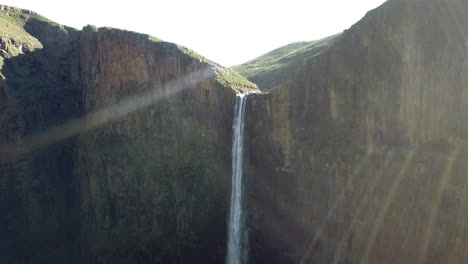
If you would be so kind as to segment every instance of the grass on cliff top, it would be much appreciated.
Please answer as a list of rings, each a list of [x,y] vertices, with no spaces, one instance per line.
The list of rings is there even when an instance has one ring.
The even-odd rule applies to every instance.
[[[164,41],[160,39],[153,36],[149,36],[149,40],[150,40],[154,42],[162,42]]]
[[[27,21],[33,18],[50,24],[57,25],[63,28],[63,26],[48,19],[36,13],[26,10],[14,7],[5,7],[5,9],[0,11],[0,34],[3,35],[7,33],[15,34],[15,36],[18,34],[22,34],[24,30],[24,26],[26,25]]]
[[[337,34],[326,38],[314,41],[292,43],[269,52],[257,58],[240,65],[234,66],[233,68],[242,75],[249,79],[254,76],[261,73],[277,70],[288,66],[295,63],[314,56],[321,53],[325,49],[332,45],[341,34]]]
[[[8,10],[0,10],[0,41],[4,46],[0,52],[5,53],[8,49],[9,51],[7,56],[14,56],[18,54],[20,50],[11,49],[13,45],[12,42],[13,41],[18,44],[25,45],[31,50],[38,48],[42,48],[42,44],[35,38],[28,33],[24,28],[31,15],[38,16],[33,14],[25,14],[21,9],[13,8],[8,8]],[[0,56],[0,70],[2,70],[4,64],[4,60],[3,56]],[[0,81],[1,80],[5,79],[5,76],[0,72]]]
[[[176,45],[179,50],[183,53],[201,62],[207,63],[212,66],[215,70],[217,74],[215,79],[225,87],[230,87],[234,90],[239,93],[243,93],[258,92],[259,90],[256,84],[251,82],[231,68],[227,68],[222,66],[215,62],[208,59],[194,51],[185,47],[181,45]],[[165,42],[158,38],[152,36],[148,36],[149,40],[156,42]]]
[[[237,92],[242,93],[253,93],[258,92],[260,91],[257,85],[251,82],[244,77],[242,76],[234,70],[229,68],[222,68],[216,79],[222,84],[225,86],[228,86],[234,88]]]
[[[39,40],[30,34],[28,32],[25,28],[29,20],[34,19],[56,26],[58,26],[63,29],[65,27],[45,18],[40,15],[30,11],[12,7],[7,7],[5,6],[3,10],[0,10],[0,40],[4,45],[4,52],[8,51],[6,56],[15,56],[22,52],[19,48],[20,45],[26,46],[30,51],[43,47]],[[2,69],[3,63],[3,58],[0,58],[0,70]]]
[[[3,10],[4,11],[0,11],[0,37],[4,40],[8,40],[13,39],[20,42],[24,43],[40,45],[39,41],[30,35],[24,28],[26,23],[29,18],[29,16],[22,14],[18,12],[11,11],[7,11]]]
[[[230,87],[239,93],[245,93],[258,92],[259,90],[256,84],[251,82],[242,76],[233,69],[224,67],[204,57],[192,50],[180,45],[177,45],[180,50],[185,54],[190,56],[202,62],[204,62],[212,66],[215,70],[217,74],[215,79],[224,86]]]
[[[25,27],[28,21],[33,18],[64,29],[64,26],[49,20],[35,13],[12,7],[6,7],[6,10],[0,10],[0,37],[2,41],[8,44],[12,40],[22,44],[27,44],[28,48],[31,50],[38,48],[42,48],[42,44],[25,30]],[[216,80],[223,85],[227,87],[230,87],[237,92],[245,92],[258,91],[258,87],[254,84],[243,77],[233,70],[223,67],[191,50],[180,45],[176,45],[181,52],[193,58],[212,66],[216,73]],[[148,36],[148,40],[155,42],[165,42],[162,40],[152,36]],[[3,63],[3,60],[0,56],[0,70]],[[14,56],[18,54],[10,54]]]

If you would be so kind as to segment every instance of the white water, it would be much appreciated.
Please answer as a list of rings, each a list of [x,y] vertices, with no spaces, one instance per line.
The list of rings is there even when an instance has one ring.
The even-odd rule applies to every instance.
[[[228,234],[228,243],[227,264],[239,264],[246,263],[247,254],[244,245],[246,241],[247,235],[246,229],[244,227],[244,220],[242,204],[242,185],[243,163],[243,152],[244,130],[245,101],[246,99],[245,94],[242,94],[237,97],[234,113],[233,128],[232,163],[232,169],[233,173],[232,178],[231,204]]]

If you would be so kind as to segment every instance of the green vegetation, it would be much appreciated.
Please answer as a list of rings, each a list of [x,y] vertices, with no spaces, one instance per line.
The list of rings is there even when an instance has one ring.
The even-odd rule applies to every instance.
[[[11,7],[5,7],[5,9],[0,11],[0,70],[2,69],[4,62],[4,57],[8,58],[16,56],[24,52],[25,50],[30,51],[43,48],[43,44],[36,38],[29,33],[27,29],[27,23],[32,19],[55,26],[57,26],[64,31],[64,26],[51,21],[35,13],[17,8]],[[0,78],[4,78],[2,73],[0,73]]]
[[[8,8],[8,10],[4,10],[0,11],[0,80],[7,79],[1,71],[4,65],[4,58],[18,55],[21,52],[18,48],[19,45],[26,46],[31,50],[38,48],[42,48],[42,44],[35,38],[30,35],[24,28],[27,21],[30,17],[30,15],[23,14],[20,9],[12,8]]]
[[[215,78],[218,82],[227,87],[230,87],[236,91],[236,92],[241,93],[258,92],[259,90],[257,85],[251,82],[244,77],[237,73],[234,69],[226,68],[204,57],[192,50],[185,47],[181,45],[176,45],[183,53],[210,65],[214,68],[217,74]]]
[[[178,49],[183,52],[183,53],[201,61],[207,63],[211,65],[217,65],[216,63],[206,58],[194,51],[181,45],[177,45]]]
[[[160,39],[153,36],[149,36],[149,40],[150,40],[154,42],[162,42],[164,41]]]
[[[14,42],[18,45],[27,45],[29,49],[42,48],[42,44],[35,38],[30,35],[24,28],[28,17],[19,14],[15,12],[0,11],[0,43],[2,47],[3,53],[7,52],[10,55],[17,55],[16,49],[13,48]]]
[[[9,58],[15,56],[22,52],[17,48],[21,45],[31,51],[38,48],[43,48],[43,45],[34,37],[29,34],[25,28],[27,22],[31,19],[35,19],[64,29],[64,26],[60,25],[45,18],[37,14],[26,11],[21,9],[8,7],[7,10],[0,11],[0,43],[5,43]],[[241,93],[258,91],[258,87],[240,75],[232,69],[225,68],[218,64],[181,45],[176,45],[177,48],[183,53],[193,58],[210,65],[216,73],[216,80],[223,85]],[[160,43],[164,41],[156,37],[147,35],[148,39],[153,42]],[[3,64],[3,58],[0,57],[0,70]],[[15,44],[11,43],[11,40],[14,40]],[[106,28],[110,30],[114,28]]]
[[[31,36],[27,33],[24,27],[30,19],[35,19],[56,26],[65,27],[62,25],[60,25],[38,14],[25,10],[17,8],[11,7],[7,7],[7,10],[0,10],[0,28],[1,36],[5,36],[14,37],[18,40],[30,40]]]
[[[227,86],[231,87],[238,92],[243,93],[255,92],[259,91],[258,86],[255,84],[251,82],[232,69],[226,68],[221,68],[221,70],[216,79],[218,81],[225,86]]]
[[[232,68],[251,81],[259,85],[259,88],[264,91],[272,90],[280,85],[283,80],[283,76],[291,66],[298,64],[309,58],[316,56],[332,46],[341,35],[340,33],[320,40],[305,42],[297,42],[278,48],[255,59],[240,65],[235,66]]]

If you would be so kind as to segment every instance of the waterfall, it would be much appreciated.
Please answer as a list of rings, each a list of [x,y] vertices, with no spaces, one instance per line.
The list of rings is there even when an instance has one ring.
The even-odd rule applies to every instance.
[[[235,108],[234,112],[233,129],[232,160],[232,180],[231,203],[228,234],[227,264],[239,264],[246,263],[247,255],[243,246],[244,242],[246,242],[247,234],[245,227],[242,204],[242,185],[243,163],[243,151],[244,129],[244,120],[246,96],[244,93],[237,96]]]

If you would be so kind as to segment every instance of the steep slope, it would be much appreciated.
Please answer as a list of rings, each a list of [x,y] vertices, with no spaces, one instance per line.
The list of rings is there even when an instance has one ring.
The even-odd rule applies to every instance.
[[[257,90],[256,86],[230,69],[226,69],[183,47],[142,34],[109,28],[98,29],[90,26],[80,31],[54,23],[30,11],[0,5],[0,59],[2,63],[0,89],[0,263],[185,263],[193,261],[201,263],[218,263],[224,261],[227,211],[230,182],[230,155],[232,116],[236,93]]]
[[[54,23],[30,11],[1,6],[0,13],[0,160],[0,263],[64,262],[68,260],[68,248],[72,226],[72,215],[70,209],[74,206],[70,194],[72,190],[73,154],[73,139],[23,156],[15,162],[4,162],[5,158],[9,158],[15,154],[7,150],[4,144],[14,144],[22,147],[26,144],[24,139],[48,127],[76,117],[81,114],[81,98],[79,89],[77,49],[76,45],[79,35],[78,31]]]
[[[449,1],[437,0],[415,1],[392,0],[370,12],[358,23],[344,32],[334,45],[320,54],[289,68],[284,81],[278,82],[279,88],[266,95],[253,95],[247,102],[247,142],[249,146],[247,176],[251,254],[253,263],[462,263],[468,262],[466,253],[468,212],[465,205],[468,167],[465,160],[467,155],[468,63],[467,2],[459,0]]]
[[[320,40],[308,42],[299,42],[290,44],[267,53],[253,60],[232,68],[253,82],[257,84],[262,91],[269,91],[279,87],[283,81],[288,79],[288,73],[292,67],[302,63],[306,60],[321,53],[330,47],[339,39],[341,34],[337,34]]]

